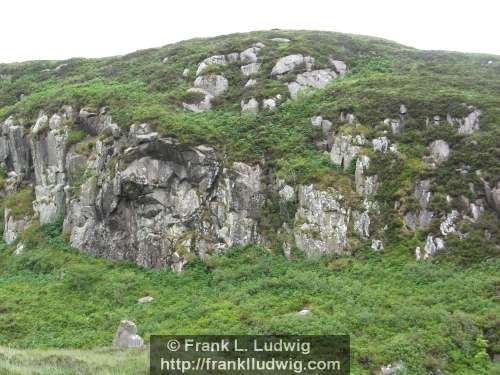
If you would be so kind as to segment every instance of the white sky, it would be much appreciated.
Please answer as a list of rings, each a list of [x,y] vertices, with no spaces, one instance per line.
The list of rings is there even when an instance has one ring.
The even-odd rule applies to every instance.
[[[472,1],[456,0],[341,0],[197,0],[0,0],[0,62],[9,62],[40,59],[64,59],[72,57],[98,57],[128,53],[140,49],[155,47],[190,38],[216,36],[222,34],[275,28],[325,30],[376,36],[392,40],[421,49],[439,49],[500,54],[500,0],[476,0]]]

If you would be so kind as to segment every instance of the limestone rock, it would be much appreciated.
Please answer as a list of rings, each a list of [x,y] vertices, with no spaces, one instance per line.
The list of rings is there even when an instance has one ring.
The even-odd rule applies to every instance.
[[[347,66],[344,61],[336,60],[332,57],[330,57],[330,62],[334,67],[337,73],[342,77],[347,73]]]
[[[469,105],[469,110],[472,110],[468,115],[461,119],[452,117],[448,113],[447,118],[447,122],[451,125],[457,128],[459,134],[469,135],[480,129],[479,119],[481,115],[481,111]]]
[[[260,50],[260,48],[254,46],[247,49],[240,53],[240,60],[242,64],[246,64],[255,63],[259,60],[258,59],[257,55]]]
[[[333,163],[342,167],[346,170],[349,168],[353,159],[359,152],[362,145],[364,145],[365,141],[364,137],[359,135],[355,136],[338,134],[332,138],[332,143],[330,155],[330,158]]]
[[[301,310],[296,314],[300,316],[305,316],[310,314],[311,312],[311,310],[307,309],[303,309]]]
[[[226,56],[227,58],[228,63],[232,64],[238,62],[240,58],[240,54],[238,52],[235,52],[231,53]]]
[[[376,192],[377,184],[377,175],[367,176],[366,174],[370,164],[370,157],[362,155],[356,160],[355,179],[355,184],[356,192],[360,194],[366,198]]]
[[[294,235],[297,246],[300,249],[309,257],[315,257],[332,253],[340,253],[344,252],[347,245],[347,230],[350,218],[350,208],[345,206],[344,207],[343,196],[334,190],[326,191],[317,190],[311,185],[304,186],[300,185],[298,191],[298,209],[296,213],[295,222],[298,223],[294,229]]]
[[[12,214],[11,209],[5,208],[4,215],[4,229],[3,238],[6,243],[9,244],[15,241],[19,235],[19,234],[23,232],[25,228],[29,225],[30,221],[29,217],[16,217]]]
[[[190,111],[198,113],[210,110],[212,108],[211,99],[212,101],[213,97],[214,96],[202,89],[196,88],[189,88],[188,92],[201,94],[204,95],[202,100],[197,103],[183,103],[183,108]]]
[[[25,247],[23,243],[21,242],[19,242],[16,247],[15,251],[13,253],[14,256],[18,256],[23,254],[25,249]]]
[[[382,366],[379,375],[397,375],[402,374],[403,370],[404,372],[405,367],[402,361],[397,361],[397,362],[390,364],[386,366]]]
[[[228,88],[228,81],[224,76],[211,74],[207,76],[198,76],[194,83],[194,88],[200,89],[214,97],[218,96],[224,93]]]
[[[278,43],[289,43],[290,41],[290,39],[278,37],[274,38],[271,38],[271,41]]]
[[[270,110],[274,110],[276,107],[276,100],[272,98],[268,98],[263,100],[262,107],[264,109]]]
[[[377,239],[373,239],[372,241],[371,248],[376,251],[382,251],[384,248],[382,241],[381,241]]]
[[[292,54],[294,55],[289,55],[279,59],[273,68],[272,67],[271,76],[281,75],[285,74],[294,70],[301,65],[305,65],[307,70],[311,69],[314,63],[314,59],[309,56],[305,56],[305,57],[301,54]]]
[[[191,69],[185,68],[182,73],[182,76],[185,78],[189,76],[190,70]]]
[[[296,82],[302,86],[307,86],[318,89],[325,87],[328,83],[336,78],[337,74],[333,71],[329,69],[322,69],[318,70],[310,71],[297,75]]]
[[[435,237],[431,235],[428,235],[425,242],[423,259],[426,259],[435,255],[439,251],[445,248],[445,244],[443,240],[439,237]]]
[[[257,100],[254,98],[250,98],[246,103],[243,99],[241,102],[241,106],[242,112],[253,113],[258,113],[259,108],[259,104]]]
[[[259,69],[260,69],[261,65],[260,63],[249,63],[251,64],[241,66],[241,70],[244,75],[247,76],[249,76],[258,73]]]
[[[367,239],[370,235],[369,231],[370,223],[370,218],[367,211],[362,212],[364,213],[359,214],[355,220],[354,225],[354,229],[357,233],[359,237],[363,239]]]
[[[221,55],[216,55],[209,57],[204,60],[199,64],[196,72],[196,76],[197,76],[201,75],[206,68],[211,65],[223,65],[223,66],[227,65],[227,62],[225,56]]]
[[[432,160],[438,165],[439,165],[445,162],[449,159],[451,151],[449,146],[448,143],[443,140],[436,140],[429,145],[430,152]]]
[[[142,297],[138,299],[138,303],[141,304],[149,303],[153,301],[154,299],[153,297],[149,296],[144,296],[146,297]]]
[[[122,320],[118,328],[113,341],[112,346],[115,348],[140,348],[144,346],[144,340],[137,333],[137,328],[134,322],[127,320]]]
[[[250,79],[246,82],[245,87],[249,87],[253,86],[257,84],[257,80],[255,79]]]
[[[388,138],[384,136],[382,137],[376,138],[372,140],[373,150],[376,151],[384,153],[386,153],[389,147],[389,145],[390,143]]]

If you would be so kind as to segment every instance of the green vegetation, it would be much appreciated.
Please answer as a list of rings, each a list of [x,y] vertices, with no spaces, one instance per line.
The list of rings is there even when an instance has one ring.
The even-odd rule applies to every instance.
[[[291,261],[259,247],[234,249],[224,256],[209,258],[204,264],[193,258],[184,274],[146,270],[127,264],[116,264],[79,254],[66,244],[59,225],[29,227],[21,237],[27,251],[19,256],[11,256],[16,245],[0,245],[0,345],[34,349],[26,352],[0,348],[0,373],[30,373],[30,354],[45,366],[46,373],[114,373],[115,363],[124,361],[122,352],[100,351],[43,351],[39,348],[91,348],[109,345],[119,321],[126,318],[136,321],[146,341],[152,333],[351,334],[354,374],[368,374],[383,365],[401,358],[411,373],[489,374],[500,371],[487,357],[500,351],[498,307],[500,228],[498,216],[486,209],[478,222],[465,224],[460,230],[469,235],[462,240],[450,235],[447,239],[447,250],[430,262],[416,263],[412,252],[440,223],[434,220],[429,231],[404,232],[401,211],[417,206],[413,194],[416,179],[431,178],[432,210],[443,215],[448,209],[448,194],[455,205],[484,191],[482,178],[494,186],[500,174],[500,60],[499,56],[416,50],[380,39],[335,33],[275,30],[192,40],[118,57],[68,60],[64,69],[52,70],[63,62],[52,61],[0,64],[0,72],[12,77],[0,86],[0,121],[12,114],[25,120],[26,134],[41,109],[50,115],[65,105],[96,108],[105,107],[125,132],[133,123],[149,122],[162,136],[176,137],[183,143],[213,145],[224,161],[264,162],[264,168],[292,184],[305,183],[338,190],[355,206],[360,199],[353,191],[354,164],[346,171],[331,164],[329,157],[315,147],[322,133],[310,124],[310,116],[320,115],[333,122],[333,129],[370,138],[385,136],[398,145],[398,156],[370,152],[370,173],[378,174],[379,185],[376,196],[381,214],[373,213],[371,230],[384,229],[384,252],[376,253],[359,245],[352,258],[303,259],[297,252]],[[348,63],[349,75],[295,101],[283,101],[275,111],[261,111],[257,116],[240,114],[240,101],[252,97],[260,99],[288,95],[284,82],[293,81],[299,71],[288,74],[280,82],[268,76],[278,57],[295,53],[314,56],[318,68],[329,66],[329,55]],[[248,87],[238,64],[208,67],[207,72],[225,74],[230,88],[214,101],[214,110],[198,114],[182,111],[182,102],[198,101],[201,95],[186,92],[192,84],[198,63],[210,56],[243,51],[257,41],[266,44],[259,54],[261,65],[256,86]],[[292,204],[284,207],[271,198],[259,217],[260,229],[272,243],[281,243],[278,232],[283,223],[292,223],[296,207]],[[465,104],[481,109],[481,131],[463,137],[445,123],[447,114],[461,118],[468,113]],[[428,154],[427,146],[435,139],[444,139],[452,149],[451,158],[436,170],[426,168],[421,159]],[[32,190],[26,188],[2,199],[2,207],[10,208],[15,216],[32,215]],[[92,156],[96,140],[74,127],[67,138],[77,153]],[[398,117],[401,103],[408,107],[403,134],[393,134],[383,120]],[[145,353],[136,352],[126,359],[129,373],[140,373]],[[349,126],[338,120],[341,112],[354,114],[360,125]],[[137,299],[148,294],[156,298],[151,304],[137,305]],[[440,116],[442,126],[425,126],[435,116]],[[273,44],[273,37],[289,38],[291,43]],[[306,317],[295,313],[306,306],[313,312]],[[91,175],[84,171],[72,189]],[[112,160],[107,167],[116,171],[120,161]],[[0,170],[0,188],[5,185],[5,173]],[[191,70],[187,78],[181,76],[185,67]],[[401,202],[401,210],[395,208],[394,202]],[[466,166],[469,173],[456,172]]]
[[[15,245],[3,247],[0,253],[0,345],[11,345],[23,348],[84,348],[106,346],[110,344],[119,321],[126,318],[136,321],[140,332],[147,340],[152,333],[179,334],[216,334],[222,332],[229,334],[351,334],[353,350],[353,374],[364,374],[396,359],[404,360],[412,375],[440,369],[452,374],[489,374],[492,370],[485,354],[500,350],[497,330],[499,307],[495,299],[499,280],[500,262],[491,260],[465,268],[444,260],[440,264],[415,262],[413,255],[415,240],[407,239],[387,248],[382,254],[361,251],[351,258],[324,258],[319,261],[304,259],[297,254],[291,262],[258,247],[237,248],[223,256],[210,257],[206,263],[193,260],[181,275],[166,271],[145,270],[129,264],[116,264],[79,254],[65,244],[60,234],[60,224],[41,227],[31,227],[21,239],[28,250],[21,256],[12,256]],[[79,366],[85,366],[104,355],[100,352],[87,358],[85,352],[74,352]],[[148,304],[138,304],[136,299],[149,294],[156,299]],[[70,361],[65,351],[55,355],[63,365]],[[300,316],[296,313],[306,306],[313,311],[309,316]],[[116,353],[104,351],[110,355],[106,362],[115,361]]]
[[[107,349],[83,350],[19,350],[0,347],[0,374],[11,375],[30,375],[34,374],[41,375],[75,375],[88,374],[111,375],[146,375],[148,366],[148,351],[144,350],[130,350],[122,351]]]

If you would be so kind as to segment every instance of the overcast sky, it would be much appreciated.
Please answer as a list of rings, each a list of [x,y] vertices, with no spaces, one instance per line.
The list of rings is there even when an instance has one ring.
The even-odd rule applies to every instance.
[[[0,62],[9,62],[40,59],[64,59],[72,57],[98,57],[128,53],[136,50],[160,46],[189,38],[215,36],[228,33],[277,28],[325,30],[376,36],[392,40],[417,48],[491,53],[500,55],[500,21],[500,1],[496,0],[418,0],[412,1],[398,0],[309,0],[305,1],[285,0],[68,0],[0,0]]]

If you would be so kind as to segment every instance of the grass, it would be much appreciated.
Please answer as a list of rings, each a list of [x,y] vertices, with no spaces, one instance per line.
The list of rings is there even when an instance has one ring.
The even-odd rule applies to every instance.
[[[209,258],[205,264],[195,260],[190,263],[186,272],[179,275],[168,271],[153,271],[126,264],[117,264],[79,254],[66,245],[59,234],[59,226],[31,227],[22,238],[27,250],[22,256],[12,256],[15,246],[3,246],[0,255],[0,345],[22,348],[88,348],[109,346],[120,319],[131,319],[137,323],[140,333],[148,341],[151,334],[313,334],[351,334],[353,355],[353,374],[366,374],[386,363],[401,359],[408,365],[410,375],[438,369],[455,374],[488,374],[491,368],[488,360],[479,359],[487,352],[499,352],[499,339],[497,329],[499,309],[495,294],[499,284],[500,263],[492,259],[466,268],[449,261],[416,263],[413,256],[414,240],[409,239],[388,247],[382,255],[364,250],[352,258],[325,258],[319,261],[303,259],[298,255],[290,262],[259,247],[238,248],[223,256]],[[146,295],[154,296],[154,301],[148,304],[138,304],[137,299]],[[109,356],[101,366],[105,374],[106,363],[113,363],[117,353],[106,352]],[[307,317],[298,316],[297,312],[307,306],[313,313]],[[90,363],[99,359],[99,352],[84,360]],[[85,359],[88,351],[74,356]]]
[[[109,349],[79,350],[59,350],[55,349],[41,350],[21,350],[4,347],[0,347],[0,375],[77,375],[88,374],[111,375],[139,375],[148,373],[148,350],[115,350]]]

